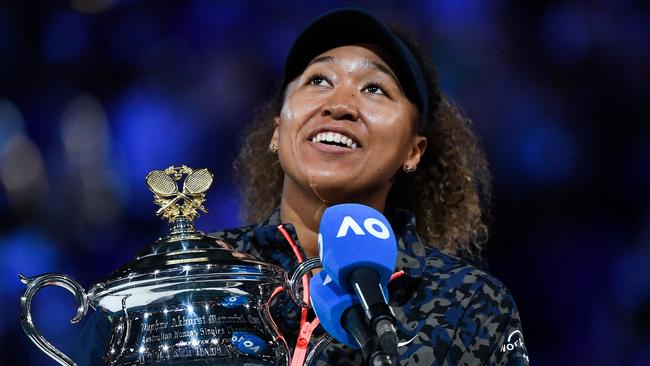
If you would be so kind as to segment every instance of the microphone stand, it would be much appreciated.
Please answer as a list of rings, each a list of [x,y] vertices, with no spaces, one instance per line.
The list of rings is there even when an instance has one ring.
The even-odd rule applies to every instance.
[[[379,283],[379,276],[377,272],[369,268],[361,267],[351,272],[348,279],[349,286],[354,289],[361,302],[363,313],[368,324],[379,339],[380,348],[389,354],[393,355],[397,355],[398,342],[395,325],[397,321],[388,304],[385,296]]]
[[[370,366],[392,366],[397,365],[397,359],[391,355],[382,348],[377,336],[372,332],[366,319],[361,305],[356,305],[346,310],[341,319],[344,329],[352,335],[360,346],[364,363]]]

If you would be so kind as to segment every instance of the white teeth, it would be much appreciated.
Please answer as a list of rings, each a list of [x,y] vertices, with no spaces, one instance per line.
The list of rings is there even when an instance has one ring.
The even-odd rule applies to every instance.
[[[323,132],[319,133],[312,138],[312,142],[316,142],[315,143],[324,141],[331,142],[341,143],[353,149],[357,149],[357,144],[353,140],[353,139],[342,134],[335,132]]]

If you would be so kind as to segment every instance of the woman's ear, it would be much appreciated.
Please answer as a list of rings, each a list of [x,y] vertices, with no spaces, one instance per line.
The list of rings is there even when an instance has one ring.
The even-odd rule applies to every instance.
[[[410,149],[406,160],[403,165],[413,168],[415,170],[420,161],[420,160],[424,153],[426,149],[427,145],[427,138],[419,135],[415,135],[412,140],[411,148]]]

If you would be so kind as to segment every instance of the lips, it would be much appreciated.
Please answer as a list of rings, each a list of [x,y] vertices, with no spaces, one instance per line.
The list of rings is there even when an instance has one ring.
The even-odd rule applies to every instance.
[[[355,139],[343,133],[332,131],[324,131],[318,133],[312,137],[311,141],[314,143],[320,143],[329,145],[333,145],[354,150],[358,148],[359,144],[355,140]]]
[[[358,138],[347,128],[339,127],[335,125],[328,125],[326,126],[322,126],[317,130],[313,132],[307,140],[320,150],[326,152],[350,152],[355,151],[362,147],[362,146]]]

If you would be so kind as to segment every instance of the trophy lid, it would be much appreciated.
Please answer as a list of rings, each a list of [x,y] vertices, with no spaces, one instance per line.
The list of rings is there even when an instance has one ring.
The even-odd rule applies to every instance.
[[[94,286],[88,294],[92,304],[113,312],[124,310],[124,296],[129,298],[129,308],[136,306],[147,305],[163,297],[173,296],[179,291],[196,290],[201,282],[228,281],[251,281],[282,282],[286,280],[286,274],[282,268],[261,261],[252,255],[235,250],[232,246],[224,241],[205,234],[194,229],[194,221],[198,216],[198,211],[208,212],[203,206],[206,192],[212,184],[213,174],[206,169],[193,170],[187,166],[176,167],[172,166],[164,170],[153,170],[146,178],[148,187],[154,194],[154,202],[161,207],[156,213],[169,221],[170,231],[168,235],[143,248],[134,259],[117,269],[104,281]],[[182,192],[178,190],[177,182],[185,175]]]

